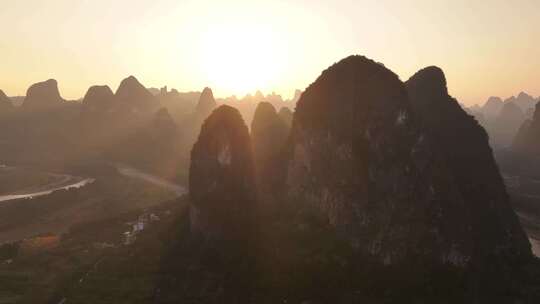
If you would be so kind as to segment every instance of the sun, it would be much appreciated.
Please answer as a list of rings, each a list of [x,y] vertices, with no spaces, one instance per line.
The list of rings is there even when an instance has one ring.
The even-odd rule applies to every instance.
[[[269,28],[256,25],[242,25],[222,24],[209,27],[202,35],[201,44],[202,64],[204,73],[212,87],[226,93],[240,95],[253,92],[257,90],[270,90],[283,72],[283,68],[286,64],[284,55],[286,44],[283,44],[283,38]]]

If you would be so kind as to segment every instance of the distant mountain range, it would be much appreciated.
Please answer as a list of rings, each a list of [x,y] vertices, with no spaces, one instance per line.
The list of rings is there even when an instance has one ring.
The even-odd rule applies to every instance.
[[[346,57],[323,71],[303,92],[297,91],[293,100],[285,102],[278,94],[262,94],[216,99],[210,87],[198,92],[181,93],[173,89],[148,89],[132,75],[123,80],[115,92],[107,86],[91,86],[80,103],[63,100],[54,79],[32,85],[20,107],[12,107],[8,97],[0,93],[0,159],[4,162],[51,168],[60,171],[103,164],[123,163],[190,186],[187,204],[172,226],[148,231],[157,237],[142,237],[144,248],[132,243],[134,252],[153,252],[158,248],[167,254],[158,258],[162,268],[138,268],[94,267],[93,271],[118,271],[120,278],[141,276],[137,286],[122,286],[120,294],[126,295],[128,289],[147,285],[153,303],[282,303],[286,297],[293,303],[399,303],[403,302],[442,303],[504,303],[535,303],[539,300],[540,264],[533,256],[530,243],[514,211],[491,146],[498,145],[537,156],[540,119],[538,104],[530,121],[525,119],[537,100],[524,93],[504,101],[493,96],[481,107],[465,109],[449,93],[445,73],[435,65],[420,70],[405,82],[382,64],[358,55]],[[82,285],[90,297],[93,289],[120,288],[106,284]],[[121,302],[121,299],[107,298],[107,302]]]
[[[34,84],[28,89],[25,97],[11,98],[0,92],[0,116],[7,116],[0,120],[0,157],[7,162],[25,162],[57,167],[89,161],[124,161],[150,169],[168,177],[175,176],[184,180],[188,177],[185,169],[189,166],[189,153],[203,122],[220,103],[226,103],[238,107],[249,126],[258,102],[268,101],[278,108],[294,108],[293,101],[283,101],[279,95],[273,94],[265,96],[259,92],[253,96],[249,95],[240,100],[230,99],[215,99],[210,88],[206,88],[201,92],[179,92],[174,89],[147,89],[133,75],[122,80],[115,93],[106,85],[98,85],[90,87],[80,102],[68,101],[61,97],[56,80],[52,79]],[[296,99],[300,95],[300,91],[296,91]]]
[[[498,97],[491,97],[481,106],[476,105],[464,109],[476,118],[488,132],[490,136],[490,143],[496,147],[509,147],[517,133],[519,128],[525,120],[532,118],[536,104],[540,101],[540,98],[535,98],[525,92],[521,92],[517,96],[513,96],[504,100]]]

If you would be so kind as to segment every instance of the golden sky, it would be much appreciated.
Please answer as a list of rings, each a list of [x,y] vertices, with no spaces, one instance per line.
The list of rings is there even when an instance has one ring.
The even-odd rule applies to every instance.
[[[383,63],[405,80],[418,70],[429,65],[438,65],[446,72],[450,93],[466,104],[482,103],[491,95],[506,97],[526,91],[536,96],[540,95],[540,0],[354,0],[318,1],[314,0],[258,1],[231,0],[225,1],[141,0],[0,0],[0,87],[9,95],[23,95],[30,84],[50,78],[57,78],[63,98],[74,99],[82,97],[88,87],[95,84],[109,84],[114,91],[122,79],[132,74],[148,87],[168,85],[182,91],[199,90],[210,85],[218,96],[234,94],[241,95],[259,88],[264,92],[276,91],[289,98],[295,88],[304,89],[329,65],[351,54],[361,54]]]

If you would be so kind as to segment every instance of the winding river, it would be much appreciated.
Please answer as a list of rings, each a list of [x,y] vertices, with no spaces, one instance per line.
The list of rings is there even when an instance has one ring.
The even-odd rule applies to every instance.
[[[63,174],[48,173],[49,174],[62,177],[62,180],[46,185],[41,186],[37,189],[31,190],[24,190],[4,195],[0,195],[0,202],[2,202],[19,199],[29,198],[33,198],[50,194],[55,191],[83,187],[95,181],[95,178],[85,178]],[[179,196],[183,195],[187,193],[187,189],[181,185],[175,184],[167,180],[145,172],[141,171],[129,166],[121,164],[116,164],[115,166],[118,172],[124,176],[141,180],[167,189],[174,192]]]
[[[75,188],[79,188],[91,183],[96,180],[92,178],[86,178],[82,179],[78,177],[71,176],[67,176],[69,181],[65,183],[59,186],[60,185],[49,186],[51,187],[44,186],[41,190],[33,192],[25,193],[18,193],[14,194],[0,195],[0,202],[8,201],[11,200],[29,198],[33,198],[50,194],[55,191],[60,190],[65,190]]]

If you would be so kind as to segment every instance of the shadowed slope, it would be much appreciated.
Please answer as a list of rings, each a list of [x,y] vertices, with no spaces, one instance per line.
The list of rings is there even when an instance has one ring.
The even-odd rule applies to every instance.
[[[288,135],[288,128],[285,123],[278,115],[273,105],[267,102],[262,102],[258,104],[251,126],[251,139],[252,139],[258,188],[260,192],[270,195],[275,195],[282,180],[281,163],[283,163],[283,151]]]
[[[526,236],[510,204],[506,189],[489,145],[487,134],[474,118],[466,113],[459,105],[455,99],[448,95],[445,76],[442,70],[436,67],[428,67],[418,72],[407,81],[407,87],[414,111],[423,125],[423,129],[435,152],[442,157],[447,164],[453,181],[457,186],[459,192],[464,201],[464,209],[459,210],[462,214],[461,225],[466,225],[470,228],[468,235],[464,235],[469,241],[470,251],[476,256],[494,255],[517,256],[530,256],[530,246]]]
[[[231,241],[245,239],[246,235],[253,232],[253,224],[254,218],[256,189],[255,185],[253,159],[249,134],[240,114],[237,110],[229,106],[220,106],[205,120],[198,138],[191,152],[191,163],[189,177],[190,196],[192,203],[190,213],[191,228],[194,233],[203,235],[207,239],[223,239]]]

